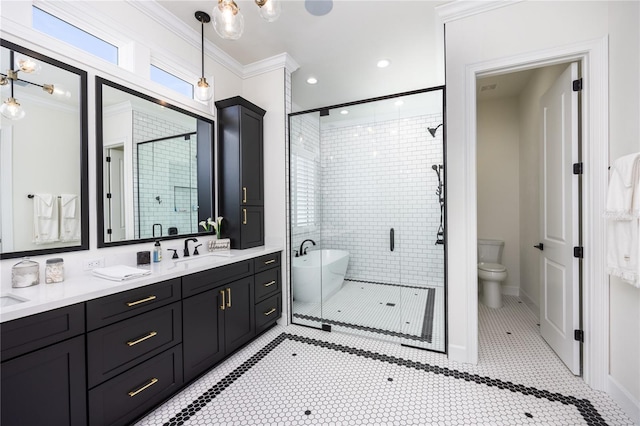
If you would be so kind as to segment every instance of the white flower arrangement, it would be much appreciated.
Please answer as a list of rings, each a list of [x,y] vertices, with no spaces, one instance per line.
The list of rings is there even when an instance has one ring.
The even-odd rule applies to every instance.
[[[205,220],[199,222],[199,225],[203,227],[205,231],[209,232],[211,228],[216,234],[219,239],[221,235],[221,229],[223,217],[217,217],[215,221],[210,217],[205,221]]]

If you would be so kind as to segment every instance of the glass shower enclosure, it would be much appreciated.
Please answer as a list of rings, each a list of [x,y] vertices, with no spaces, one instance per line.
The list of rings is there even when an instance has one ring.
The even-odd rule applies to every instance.
[[[406,345],[444,352],[446,347],[445,322],[446,277],[445,270],[446,243],[445,210],[445,174],[443,124],[444,86],[354,103],[289,114],[289,211],[290,223],[292,323],[396,341]]]

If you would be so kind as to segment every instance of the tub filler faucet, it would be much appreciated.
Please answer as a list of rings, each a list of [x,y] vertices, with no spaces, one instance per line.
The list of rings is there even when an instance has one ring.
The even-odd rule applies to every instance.
[[[315,247],[316,243],[311,239],[306,239],[301,243],[299,251],[299,256],[302,256],[306,254],[306,250],[309,248],[304,248],[304,252],[303,250],[304,244],[307,242],[311,242]]]

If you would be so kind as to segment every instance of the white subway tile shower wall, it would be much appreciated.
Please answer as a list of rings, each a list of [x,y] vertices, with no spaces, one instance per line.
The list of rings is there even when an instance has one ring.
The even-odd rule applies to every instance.
[[[444,245],[435,245],[440,219],[440,207],[436,190],[439,182],[431,165],[443,163],[441,132],[434,139],[426,130],[443,122],[441,113],[421,116],[325,130],[321,131],[321,146],[322,239],[324,247],[343,249],[350,252],[349,268],[346,276],[350,279],[420,286],[444,286]],[[395,231],[395,249],[390,251],[390,228]]]
[[[153,223],[162,223],[163,235],[168,235],[168,227],[176,227],[179,233],[197,232],[197,222],[204,218],[198,218],[197,199],[197,167],[195,167],[197,150],[197,135],[191,135],[188,142],[182,137],[140,145],[140,151],[148,153],[138,162],[138,149],[133,149],[134,165],[139,163],[139,172],[134,174],[134,196],[137,201],[135,211],[135,236],[142,238],[151,238],[153,234]],[[134,146],[142,142],[195,131],[195,121],[192,129],[179,124],[160,119],[139,111],[133,111],[133,134]],[[155,236],[160,235],[157,228]],[[155,198],[160,196],[160,202]]]

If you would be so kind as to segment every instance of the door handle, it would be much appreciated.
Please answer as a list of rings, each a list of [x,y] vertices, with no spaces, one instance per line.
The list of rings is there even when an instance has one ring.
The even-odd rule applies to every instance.
[[[390,251],[394,251],[394,247],[395,243],[394,238],[394,228],[391,228],[390,231]]]
[[[533,246],[536,248],[540,250],[541,251],[543,251],[544,247],[543,243],[539,243],[539,244]]]
[[[247,223],[247,211],[244,207],[242,210],[243,210],[243,225],[246,225]]]
[[[226,289],[227,293],[227,308],[231,308],[232,307],[231,300],[231,289],[229,288]]]
[[[219,306],[220,310],[225,310],[225,304],[226,306],[225,299],[225,291],[221,289],[219,293],[222,295],[222,304]]]
[[[245,187],[242,188],[243,192],[243,201],[242,199],[243,204],[246,204],[247,200],[247,188]]]

